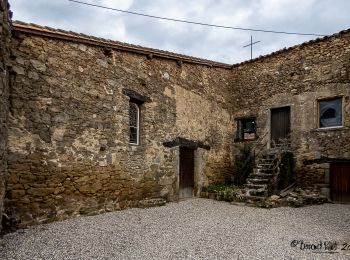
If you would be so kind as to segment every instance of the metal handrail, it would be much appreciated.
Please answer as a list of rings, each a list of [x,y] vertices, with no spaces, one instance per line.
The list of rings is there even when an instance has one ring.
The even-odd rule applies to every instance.
[[[265,131],[260,140],[261,140],[257,146],[253,149],[253,153],[247,157],[242,167],[245,167],[246,165],[250,160],[253,156],[255,162],[256,159],[261,153],[267,145],[268,144],[268,140],[264,140],[268,135],[269,131]],[[284,152],[288,150],[288,143],[289,138],[288,138],[280,140],[282,141],[279,143],[283,145],[282,146],[278,148],[277,147],[279,156],[278,157]],[[275,171],[278,166],[279,168],[278,161],[273,168],[272,170]]]
[[[256,146],[254,149],[253,155],[255,159],[258,155],[262,154],[261,153],[267,145],[268,144],[268,140],[264,140],[268,135],[269,132],[267,131],[265,131],[260,142],[260,145],[259,149],[258,150]],[[259,144],[257,145],[258,147],[259,145]]]
[[[260,146],[258,150],[256,146],[253,150],[253,153],[247,157],[247,158],[243,164],[242,168],[243,167],[247,166],[245,165],[250,161],[253,157],[255,162],[257,156],[260,155],[260,154],[266,146],[268,142],[268,140],[264,140],[268,135],[268,131],[265,131],[260,140],[261,140],[257,146],[260,144],[261,148]]]

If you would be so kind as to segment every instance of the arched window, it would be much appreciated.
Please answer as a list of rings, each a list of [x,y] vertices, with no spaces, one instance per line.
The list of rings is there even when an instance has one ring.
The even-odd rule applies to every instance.
[[[129,141],[131,144],[135,144],[138,145],[139,143],[139,126],[140,110],[138,104],[131,102],[129,102],[129,129],[130,133],[129,137]]]

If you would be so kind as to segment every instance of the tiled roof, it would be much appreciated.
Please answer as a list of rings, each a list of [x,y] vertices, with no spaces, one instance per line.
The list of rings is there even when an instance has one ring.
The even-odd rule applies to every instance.
[[[239,63],[235,64],[231,66],[232,68],[241,66],[241,65],[254,62],[263,60],[280,54],[285,53],[292,50],[309,45],[327,40],[332,38],[336,38],[341,37],[345,34],[350,34],[350,27],[349,29],[343,30],[337,33],[319,38],[314,39],[306,42],[286,48],[284,48],[266,55],[263,55],[256,58]]]
[[[332,35],[326,36],[305,42],[301,44],[281,49],[266,55],[260,56],[256,58],[232,65],[200,58],[190,56],[166,51],[129,44],[118,41],[105,39],[79,33],[46,27],[35,24],[18,21],[13,21],[13,30],[31,34],[55,38],[98,46],[105,48],[115,49],[130,52],[146,55],[151,58],[156,57],[174,60],[178,62],[184,62],[204,65],[206,66],[230,69],[245,64],[263,60],[297,48],[323,41],[333,38],[340,37],[345,34],[350,33],[350,29],[341,31]]]
[[[20,22],[22,21],[13,21],[13,30],[36,35],[44,36],[52,38],[57,38],[69,41],[78,42],[98,46],[105,48],[114,49],[131,52],[147,55],[149,57],[157,57],[169,59],[174,60],[179,62],[183,62],[199,64],[208,66],[213,67],[217,67],[221,68],[230,69],[232,65],[214,61],[189,56],[166,51],[134,45],[112,40],[105,39],[78,33],[47,27],[40,26],[35,24]]]

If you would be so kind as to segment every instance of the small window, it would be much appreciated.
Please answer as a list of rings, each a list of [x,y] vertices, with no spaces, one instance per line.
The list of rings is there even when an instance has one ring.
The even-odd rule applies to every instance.
[[[342,99],[341,97],[339,98],[330,99],[324,100],[320,100],[319,103],[319,127],[321,128],[342,126]]]
[[[129,123],[130,135],[129,140],[130,144],[134,144],[138,145],[139,143],[139,119],[140,113],[138,104],[131,102],[129,102]]]
[[[237,141],[248,140],[255,140],[257,136],[256,135],[256,119],[254,118],[243,118],[241,119],[237,119],[237,134],[236,139]]]

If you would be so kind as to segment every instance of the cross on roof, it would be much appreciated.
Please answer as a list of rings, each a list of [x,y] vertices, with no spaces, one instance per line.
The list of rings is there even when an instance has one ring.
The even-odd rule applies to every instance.
[[[248,44],[242,47],[246,47],[250,46],[251,48],[250,47],[251,51],[251,61],[252,59],[253,45],[259,43],[260,41],[253,42],[253,38],[251,35],[251,40],[250,44]]]

